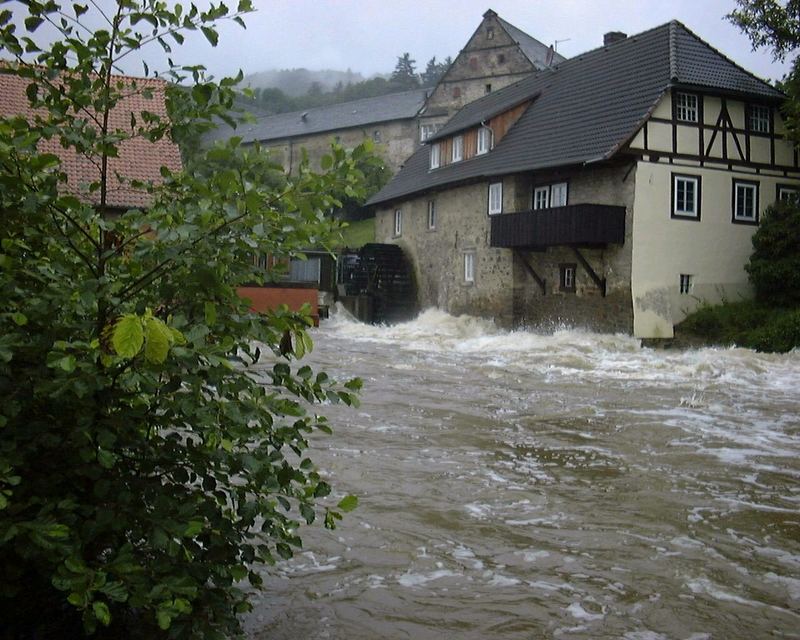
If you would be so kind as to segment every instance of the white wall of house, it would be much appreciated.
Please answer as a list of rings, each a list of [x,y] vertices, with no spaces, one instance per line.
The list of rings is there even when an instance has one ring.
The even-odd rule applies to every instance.
[[[744,267],[752,251],[751,238],[758,226],[733,222],[733,180],[738,179],[759,183],[759,215],[775,200],[777,184],[789,182],[786,178],[735,171],[662,163],[640,162],[637,168],[632,235],[633,243],[631,285],[634,309],[634,336],[649,338],[667,338],[673,336],[673,326],[703,303],[715,304],[727,299],[732,301],[751,297],[752,293]],[[672,183],[674,174],[700,177],[700,219],[672,217]],[[680,290],[681,274],[690,275],[690,289],[682,294]]]
[[[800,171],[795,162],[793,145],[784,137],[786,131],[777,109],[772,109],[770,132],[754,133],[746,121],[748,106],[742,101],[698,94],[698,123],[681,122],[673,117],[673,94],[667,93],[655,109],[651,118],[632,140],[630,147],[641,152],[643,158],[637,165],[633,215],[631,288],[634,313],[634,335],[646,338],[668,338],[673,336],[673,327],[703,303],[716,304],[726,299],[732,301],[753,296],[745,268],[752,251],[752,236],[758,225],[734,221],[735,181],[756,185],[758,197],[757,211],[760,220],[766,208],[776,200],[779,184],[800,189]],[[696,177],[699,192],[697,216],[675,214],[675,176]]]

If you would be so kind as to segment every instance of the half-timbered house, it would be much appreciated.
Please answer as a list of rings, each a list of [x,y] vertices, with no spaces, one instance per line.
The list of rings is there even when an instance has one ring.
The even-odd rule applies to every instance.
[[[651,338],[672,337],[674,325],[699,304],[750,295],[744,266],[751,251],[751,236],[768,204],[800,190],[800,166],[779,111],[782,94],[720,53],[676,21],[637,35],[609,34],[603,47],[555,64],[465,106],[414,155],[396,177],[369,202],[377,208],[376,239],[403,245],[415,265],[421,305],[435,305],[452,312],[490,316],[505,324],[571,324]]]

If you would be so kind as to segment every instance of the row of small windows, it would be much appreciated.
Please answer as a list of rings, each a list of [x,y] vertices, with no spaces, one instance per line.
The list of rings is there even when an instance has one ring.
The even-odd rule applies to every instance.
[[[698,123],[700,119],[700,98],[697,94],[677,92],[675,96],[675,116],[678,121],[693,123]],[[749,104],[746,108],[746,121],[747,127],[750,132],[768,134],[771,130],[771,111],[769,107],[762,105],[755,105]]]
[[[671,214],[673,218],[699,220],[701,215],[701,176],[673,174],[672,179],[672,209]],[[732,182],[732,221],[738,223],[757,224],[759,219],[759,182],[739,179],[734,178]],[[780,200],[796,199],[800,191],[796,188],[778,184],[776,196]]]
[[[492,130],[487,127],[481,127],[478,131],[477,135],[476,150],[476,155],[483,155],[491,150],[493,142]],[[462,161],[465,156],[465,144],[463,135],[458,135],[451,138],[451,163]],[[440,168],[442,159],[441,154],[441,143],[436,143],[431,145],[430,150],[430,169]]]
[[[531,209],[536,210],[566,206],[568,202],[568,182],[559,182],[555,183],[535,186],[532,192],[532,196]],[[489,215],[494,215],[502,213],[502,181],[489,184],[488,211]]]

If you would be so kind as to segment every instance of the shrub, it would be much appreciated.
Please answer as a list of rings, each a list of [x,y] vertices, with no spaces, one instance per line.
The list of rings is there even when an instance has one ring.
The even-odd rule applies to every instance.
[[[224,638],[239,633],[237,614],[249,608],[245,589],[262,581],[254,565],[289,557],[301,543],[298,527],[319,518],[332,527],[340,514],[320,503],[331,491],[307,455],[309,433],[330,428],[310,407],[314,402],[353,402],[358,379],[343,386],[292,362],[311,348],[307,317],[284,310],[257,317],[236,294],[236,285],[265,279],[251,259],[253,253],[284,255],[325,240],[332,230],[327,213],[341,203],[332,194],[359,191],[353,158],[337,147],[323,162],[330,172],[314,176],[305,165],[275,191],[275,167],[257,147],[241,148],[235,139],[194,159],[182,173],[162,169],[162,186],[130,185],[148,191],[153,205],[112,214],[105,201],[111,176],[106,161],[131,137],[189,136],[226,114],[235,80],[211,83],[199,67],[169,68],[172,77],[193,76],[192,90],[168,88],[169,118],[143,112],[129,129],[108,130],[102,123],[128,91],[147,91],[133,82],[119,84],[111,73],[116,60],[147,42],[181,41],[180,29],[198,29],[214,44],[216,19],[239,16],[216,4],[204,12],[142,1],[119,2],[107,28],[87,34],[75,24],[90,9],[74,3],[26,2],[28,32],[47,20],[61,30],[61,38],[44,51],[28,36],[18,36],[9,11],[0,11],[0,49],[16,60],[2,71],[27,77],[38,117],[0,120],[0,292],[0,573],[0,633],[3,637],[68,638],[91,632],[109,638]],[[90,186],[98,204],[82,202],[66,191],[64,168],[57,156],[39,152],[48,139],[96,164],[99,178]],[[350,510],[356,501],[348,496],[338,506]],[[102,24],[105,16],[94,15],[86,24]]]
[[[779,202],[767,209],[752,240],[754,250],[746,267],[751,282],[755,288],[758,301],[767,304],[784,307],[794,306],[800,304],[800,205],[796,202]]]

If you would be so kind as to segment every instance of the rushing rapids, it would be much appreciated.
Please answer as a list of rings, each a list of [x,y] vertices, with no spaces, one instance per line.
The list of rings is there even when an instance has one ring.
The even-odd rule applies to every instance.
[[[338,315],[316,332],[312,364],[342,378],[359,374],[365,382],[361,408],[324,407],[335,426],[335,436],[314,438],[314,457],[337,491],[359,494],[360,506],[332,533],[315,526],[304,529],[305,551],[267,573],[265,591],[247,622],[252,638],[423,639],[623,638],[629,640],[800,637],[800,353],[768,355],[741,349],[662,351],[642,348],[636,339],[565,330],[544,334],[500,331],[483,321],[428,311],[412,322],[385,328],[361,325]]]

